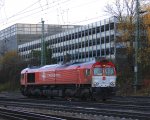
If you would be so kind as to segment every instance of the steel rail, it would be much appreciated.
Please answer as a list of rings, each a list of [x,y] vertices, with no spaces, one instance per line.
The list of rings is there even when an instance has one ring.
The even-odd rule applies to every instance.
[[[49,116],[43,114],[39,114],[31,112],[16,110],[12,109],[14,110],[5,108],[0,108],[0,116],[7,119],[16,120],[65,120],[65,119],[54,117],[49,115]]]
[[[136,106],[132,106],[124,105],[126,106],[112,105],[103,105],[96,107],[89,107],[81,106],[65,105],[45,104],[25,103],[9,102],[1,101],[0,104],[4,106],[8,106],[21,107],[29,108],[44,109],[58,111],[62,111],[69,112],[71,111],[75,113],[91,114],[94,115],[105,115],[110,116],[131,118],[145,120],[149,120],[150,118],[150,114],[148,112],[138,111],[138,107]],[[140,109],[141,111],[141,108]],[[143,109],[144,111],[144,108]]]

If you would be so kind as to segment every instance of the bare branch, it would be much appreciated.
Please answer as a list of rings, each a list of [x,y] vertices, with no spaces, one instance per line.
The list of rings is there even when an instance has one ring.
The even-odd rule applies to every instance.
[[[105,12],[109,13],[109,14],[117,17],[119,21],[123,21],[125,18],[129,20],[131,23],[135,14],[135,0],[114,0],[116,1],[111,4],[108,3],[105,7]]]

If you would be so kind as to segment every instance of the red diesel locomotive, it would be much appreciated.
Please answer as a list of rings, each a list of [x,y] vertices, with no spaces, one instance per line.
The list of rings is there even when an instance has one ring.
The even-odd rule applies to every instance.
[[[94,98],[95,99],[103,99],[103,100],[111,97],[115,93],[116,81],[116,73],[115,66],[113,63],[106,60],[102,60],[104,61],[97,62],[95,61],[82,63],[66,64],[61,64],[63,65],[58,64],[50,65],[46,65],[42,67],[37,67],[27,68],[21,71],[21,91],[23,95],[28,96],[38,96],[57,97],[66,97],[64,98],[72,97],[76,97],[84,99]]]

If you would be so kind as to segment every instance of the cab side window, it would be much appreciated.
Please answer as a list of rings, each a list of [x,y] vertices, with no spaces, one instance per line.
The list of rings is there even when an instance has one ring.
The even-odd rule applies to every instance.
[[[88,76],[90,75],[90,69],[86,69],[85,71],[85,75]]]

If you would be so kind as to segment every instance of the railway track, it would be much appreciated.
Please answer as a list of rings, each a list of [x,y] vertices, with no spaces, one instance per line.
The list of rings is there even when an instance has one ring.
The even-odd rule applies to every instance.
[[[13,120],[66,120],[61,118],[45,115],[43,114],[39,114],[32,112],[23,111],[7,108],[2,108],[1,106],[0,111],[0,115],[3,119],[7,119],[8,120],[8,119]]]
[[[6,99],[2,98],[4,99],[0,99],[0,106],[7,107],[9,107],[17,109],[18,107],[21,108],[22,108],[27,111],[31,111],[33,109],[39,111],[37,110],[50,111],[46,113],[49,114],[54,115],[53,112],[57,113],[57,116],[61,116],[61,118],[63,113],[63,117],[66,116],[68,116],[69,113],[72,113],[74,115],[69,118],[79,119],[84,117],[86,119],[94,118],[95,115],[97,117],[94,119],[105,116],[109,117],[113,117],[114,119],[115,120],[115,117],[117,117],[129,119],[150,120],[150,105],[149,100],[145,100],[145,102],[143,98],[144,103],[143,103],[137,98],[136,102],[131,99],[124,101],[125,99],[121,101],[114,100],[104,103],[83,102],[69,101],[65,101],[47,100],[27,99],[17,99],[19,100],[13,99]],[[128,103],[132,102],[131,103],[131,104]]]

